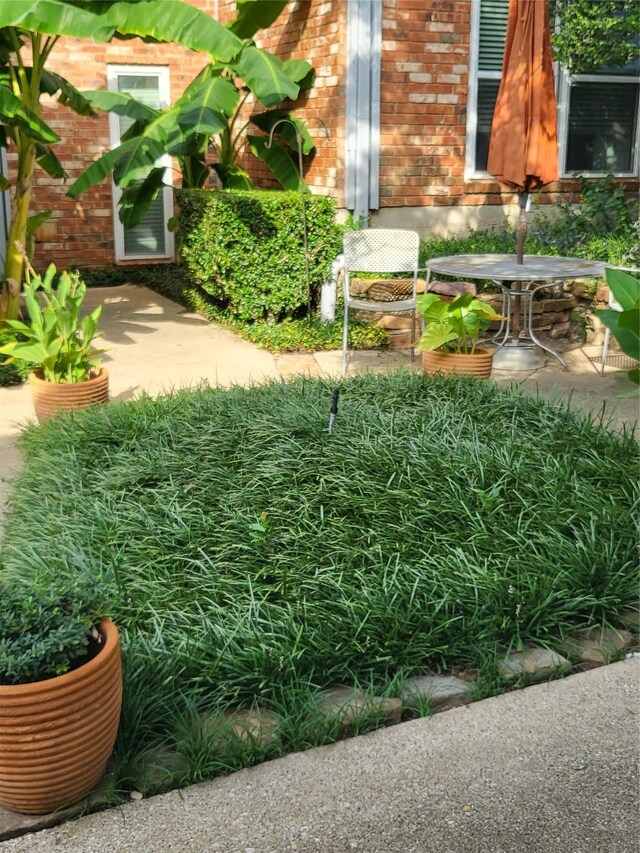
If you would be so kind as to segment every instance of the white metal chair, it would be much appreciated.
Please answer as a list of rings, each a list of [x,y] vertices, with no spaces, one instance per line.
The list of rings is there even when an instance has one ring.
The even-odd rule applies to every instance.
[[[412,322],[412,335],[415,330],[416,298],[419,258],[419,236],[416,232],[400,229],[365,229],[346,233],[343,240],[344,254],[344,275],[343,376],[347,371],[348,322],[349,309],[379,313],[390,313],[411,312]],[[351,281],[353,273],[406,274],[406,279],[396,281],[392,278],[384,282],[386,292],[382,299],[371,299],[373,287],[360,294],[361,298],[351,293]],[[414,348],[411,346],[411,356],[414,360]]]
[[[600,376],[604,375],[605,365],[606,367],[611,334],[611,330],[607,327],[605,327],[604,337],[599,370]],[[610,289],[608,299],[608,308],[619,312],[623,310],[619,302],[615,299]],[[640,273],[640,268],[616,267],[608,267],[611,269],[616,269],[634,275]],[[628,356],[621,354],[623,361],[633,362]]]

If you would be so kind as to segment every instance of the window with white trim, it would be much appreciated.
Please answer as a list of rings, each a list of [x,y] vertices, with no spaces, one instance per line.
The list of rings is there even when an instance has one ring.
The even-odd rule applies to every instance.
[[[638,175],[640,131],[639,127],[640,61],[636,61],[624,68],[602,69],[593,74],[570,76],[563,66],[556,65],[560,175],[566,177],[578,175],[595,177],[610,174],[622,177],[634,177]],[[465,178],[485,178],[492,118],[501,77],[509,2],[505,0],[475,0],[472,4],[470,61]]]
[[[114,228],[116,260],[127,260],[161,258],[172,258],[174,254],[173,234],[167,229],[167,222],[173,214],[173,193],[171,187],[164,187],[140,223],[133,228],[126,228],[119,219],[118,210],[121,190],[113,183]],[[109,90],[125,93],[154,108],[163,108],[170,105],[169,68],[164,66],[125,65],[108,65],[107,70],[107,85]],[[123,135],[133,122],[130,118],[110,113],[109,118],[111,148],[118,147]],[[165,182],[171,183],[171,159],[168,155],[159,161],[159,165],[166,165]]]

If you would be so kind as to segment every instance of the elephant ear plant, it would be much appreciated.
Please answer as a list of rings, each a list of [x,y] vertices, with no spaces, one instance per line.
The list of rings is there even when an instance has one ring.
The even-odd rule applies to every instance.
[[[417,308],[425,320],[425,330],[418,343],[419,348],[426,351],[440,350],[446,352],[465,354],[474,354],[481,332],[489,328],[491,322],[502,319],[495,312],[491,306],[474,297],[470,292],[464,292],[448,302],[433,292],[427,292],[417,298]]]
[[[77,274],[61,273],[55,288],[56,268],[52,263],[43,277],[36,275],[31,267],[27,265],[24,293],[29,322],[8,319],[5,324],[22,338],[0,347],[0,354],[11,356],[8,361],[18,359],[31,364],[41,371],[44,381],[54,383],[79,383],[88,380],[100,361],[99,356],[106,350],[95,350],[92,345],[98,331],[98,322],[103,306],[97,307],[92,313],[80,318],[80,311],[86,292],[86,285]]]

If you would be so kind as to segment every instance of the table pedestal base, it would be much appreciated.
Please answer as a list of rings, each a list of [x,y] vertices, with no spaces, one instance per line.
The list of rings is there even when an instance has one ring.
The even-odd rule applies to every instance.
[[[526,371],[541,369],[545,363],[543,358],[536,352],[536,348],[533,344],[529,345],[517,344],[515,342],[503,344],[497,347],[494,354],[493,365],[493,370],[518,371]]]

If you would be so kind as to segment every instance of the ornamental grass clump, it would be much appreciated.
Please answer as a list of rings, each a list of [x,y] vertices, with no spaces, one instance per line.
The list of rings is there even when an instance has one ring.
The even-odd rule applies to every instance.
[[[117,750],[119,788],[147,790],[143,768],[154,750],[172,750],[187,762],[172,775],[177,783],[202,779],[294,749],[336,739],[337,727],[314,714],[320,690],[341,683],[396,697],[404,675],[463,667],[489,674],[506,653],[531,643],[560,648],[563,636],[583,627],[616,624],[617,612],[637,602],[636,515],[640,501],[636,472],[638,445],[629,432],[615,433],[602,417],[591,418],[508,389],[463,378],[428,377],[407,371],[383,376],[367,375],[343,381],[333,436],[326,431],[334,384],[308,378],[250,388],[204,389],[61,416],[24,434],[25,465],[16,482],[3,545],[4,571],[14,579],[27,578],[38,564],[41,577],[71,584],[80,567],[88,567],[110,603],[100,605],[120,627],[124,659],[124,705]],[[258,706],[280,716],[277,738],[221,749],[215,722],[230,708]]]

